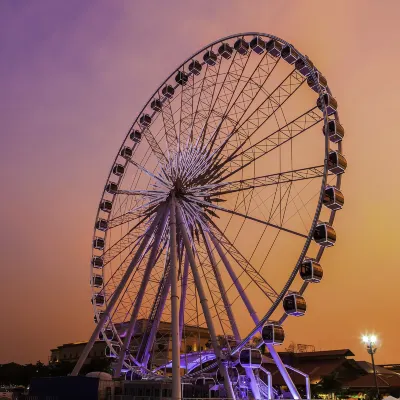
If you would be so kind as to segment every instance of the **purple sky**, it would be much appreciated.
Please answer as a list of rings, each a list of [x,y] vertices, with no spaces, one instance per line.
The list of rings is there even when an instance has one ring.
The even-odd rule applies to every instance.
[[[400,60],[399,2],[387,0],[384,4],[359,0],[324,3],[314,0],[297,2],[283,1],[168,1],[4,0],[0,2],[0,169],[3,182],[1,216],[3,227],[0,240],[0,362],[47,360],[50,348],[68,342],[87,339],[93,326],[88,280],[92,226],[101,191],[111,164],[129,126],[158,84],[181,62],[200,47],[218,38],[235,32],[260,31],[276,34],[292,43],[311,58],[324,73],[340,105],[341,119],[346,129],[345,153],[350,164],[343,187],[347,206],[337,217],[338,244],[324,261],[330,271],[325,282],[312,291],[308,300],[314,306],[303,320],[288,324],[290,339],[300,343],[314,344],[319,348],[351,348],[360,359],[367,356],[359,343],[359,336],[364,330],[373,329],[382,336],[382,347],[377,354],[377,362],[400,362],[398,331],[400,324],[397,295],[400,278],[398,255],[399,140],[398,117],[400,83],[397,71]]]

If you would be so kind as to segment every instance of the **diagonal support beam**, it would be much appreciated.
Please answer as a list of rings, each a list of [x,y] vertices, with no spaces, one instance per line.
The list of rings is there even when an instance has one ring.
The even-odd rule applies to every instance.
[[[225,254],[214,235],[210,234],[210,237],[217,251],[229,274],[237,289],[239,294],[249,313],[255,324],[258,325],[260,321],[250,301],[239,280],[229,262]],[[267,345],[268,350],[272,357],[287,385],[294,399],[299,399],[301,398],[296,388],[279,355],[276,351],[273,345]]]
[[[223,301],[224,307],[226,310],[233,334],[237,343],[241,341],[240,335],[232,309],[231,304],[227,296],[226,290],[216,261],[210,244],[210,240],[205,232],[202,230],[203,237],[207,250],[208,256],[212,265],[221,295]],[[261,398],[260,391],[254,374],[252,368],[245,368],[246,374],[250,380],[253,394],[256,399]]]
[[[176,202],[174,193],[172,193],[170,203],[170,252],[171,274],[171,309],[172,351],[172,400],[181,400],[180,361],[180,348],[179,325],[179,306],[178,283],[177,256],[177,243],[176,220]]]
[[[180,234],[181,232],[182,237],[189,261],[194,279],[198,292],[204,316],[209,330],[211,341],[220,371],[224,379],[224,385],[228,398],[235,399],[235,397],[232,386],[230,383],[228,371],[226,363],[223,362],[222,358],[222,354],[217,340],[217,336],[211,315],[208,305],[208,301],[202,283],[200,274],[197,267],[192,249],[192,245],[188,237],[186,224],[184,222],[179,204],[177,204],[176,210],[178,227]]]
[[[128,281],[134,268],[144,253],[157,225],[165,211],[165,207],[161,206],[157,214],[152,223],[146,232],[141,243],[130,264],[120,282],[108,304],[104,313],[92,334],[71,374],[73,377],[78,375],[94,344],[109,318],[114,307],[117,301]]]
[[[138,293],[126,334],[114,373],[114,377],[117,378],[120,376],[122,367],[126,356],[129,351],[131,339],[134,333],[139,312],[146,289],[152,270],[157,258],[158,250],[166,224],[169,211],[166,210],[158,227],[156,235],[151,250],[150,254]]]

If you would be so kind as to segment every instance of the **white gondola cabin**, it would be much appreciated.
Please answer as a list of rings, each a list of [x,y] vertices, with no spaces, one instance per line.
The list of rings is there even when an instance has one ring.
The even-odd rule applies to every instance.
[[[163,87],[162,92],[163,95],[168,98],[172,98],[175,92],[175,90],[171,85],[167,85]]]
[[[316,79],[315,81],[313,77],[311,74],[310,74],[307,79],[307,83],[311,89],[312,89],[316,92],[319,93],[319,87],[321,86],[323,90],[325,90],[327,86],[327,81],[325,77],[321,75],[322,74],[318,71],[315,71]]]
[[[103,306],[105,303],[105,299],[103,294],[98,293],[93,296],[91,300],[92,304],[95,304],[97,306]]]
[[[251,348],[246,348],[241,350],[239,358],[240,364],[243,367],[255,368],[259,368],[261,366],[262,360],[262,356],[261,352],[257,349]]]
[[[189,71],[195,75],[199,75],[201,73],[202,67],[202,66],[199,61],[195,60],[191,60],[193,61],[189,64]]]
[[[257,36],[252,39],[250,43],[250,47],[255,53],[260,54],[264,53],[264,52],[266,48],[266,44],[264,40],[261,37]]]
[[[162,108],[162,103],[160,99],[153,99],[150,106],[152,110],[157,111],[155,112],[160,112]]]
[[[232,384],[237,384],[239,379],[239,373],[236,367],[229,367],[227,368],[229,377]],[[221,373],[218,367],[216,374],[216,378],[217,382],[221,384],[224,382],[224,378]]]
[[[104,311],[100,311],[99,313],[94,315],[94,322],[97,324],[102,319],[105,314],[105,312]]]
[[[217,55],[211,50],[210,50],[206,52],[203,57],[204,62],[209,65],[212,66],[216,65],[217,59]]]
[[[306,60],[305,61],[301,58],[298,59],[295,64],[295,67],[298,72],[305,77],[308,77],[311,73],[311,72],[314,68],[314,66],[312,62],[306,56]]]
[[[323,274],[323,270],[321,266],[316,260],[312,259],[305,259],[302,263],[300,267],[300,276],[305,282],[314,283],[318,283],[322,280]]]
[[[317,106],[322,112],[326,107],[327,114],[330,115],[336,112],[338,107],[338,103],[337,103],[336,99],[329,94],[327,93],[326,93],[322,95],[322,99],[321,97],[318,98],[317,102]]]
[[[182,71],[179,71],[175,77],[175,80],[178,84],[183,86],[186,85],[186,84],[188,80],[188,74]]]
[[[92,286],[97,288],[102,287],[103,283],[103,279],[101,275],[98,275],[96,274],[92,276],[91,284]]]
[[[266,47],[267,52],[275,58],[280,56],[281,55],[282,47],[281,43],[275,40],[271,39],[271,40],[267,42]]]
[[[104,264],[104,262],[103,257],[99,256],[94,256],[91,263],[94,269],[95,268],[99,269],[103,268]]]
[[[141,141],[142,135],[140,131],[139,130],[135,130],[130,133],[130,138],[133,142],[138,143]]]
[[[284,60],[290,64],[294,64],[299,58],[299,55],[296,50],[295,51],[291,45],[287,45],[282,49],[281,54],[281,56]]]
[[[116,193],[118,189],[118,185],[114,182],[108,182],[105,189],[106,189],[107,192],[111,194],[115,194]]]
[[[284,342],[285,336],[284,330],[282,326],[277,323],[267,323],[263,326],[261,335],[263,340],[265,344],[272,345],[280,345]]]
[[[246,55],[248,53],[249,49],[249,44],[248,42],[241,38],[237,40],[234,45],[234,49],[240,54],[242,55]]]
[[[332,210],[339,210],[343,207],[344,203],[344,197],[341,191],[334,186],[327,186],[324,192],[323,205]]]
[[[326,131],[331,142],[336,143],[342,140],[343,140],[344,134],[344,129],[341,124],[340,124],[335,120],[330,120],[327,125],[328,126],[324,125],[323,130],[324,135]]]
[[[103,238],[97,237],[95,237],[93,241],[93,245],[94,249],[101,250],[103,250],[105,246],[105,242]]]
[[[230,59],[232,55],[233,51],[232,47],[227,43],[224,43],[219,47],[218,52],[222,57],[226,59]]]
[[[132,148],[125,146],[121,149],[120,154],[121,156],[126,159],[130,159],[131,158],[133,153]]]
[[[110,213],[112,209],[112,202],[108,200],[103,199],[100,204],[100,209],[105,212]]]
[[[113,173],[118,176],[122,176],[124,172],[124,166],[120,164],[116,164],[113,168]]]
[[[315,242],[321,246],[325,247],[329,247],[334,245],[336,241],[336,233],[333,227],[326,223],[318,223],[314,231],[314,233],[313,237]]]
[[[287,315],[296,316],[302,316],[305,314],[306,310],[306,302],[304,298],[304,297],[297,293],[293,293],[286,295],[283,300],[283,306],[284,310]]]
[[[96,229],[97,229],[104,232],[105,231],[107,230],[108,226],[108,221],[104,219],[100,218],[96,221],[95,227],[96,225]]]
[[[152,120],[151,116],[147,114],[143,114],[140,118],[139,121],[140,125],[144,127],[149,127],[152,121]]]
[[[337,175],[344,173],[347,167],[347,162],[345,158],[342,154],[337,151],[333,150],[332,149],[329,153],[328,158],[328,170],[333,173]]]

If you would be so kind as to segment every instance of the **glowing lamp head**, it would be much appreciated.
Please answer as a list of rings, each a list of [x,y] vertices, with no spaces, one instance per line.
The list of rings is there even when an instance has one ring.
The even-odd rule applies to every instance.
[[[376,344],[377,340],[377,336],[375,335],[363,335],[362,337],[362,341],[366,344]]]

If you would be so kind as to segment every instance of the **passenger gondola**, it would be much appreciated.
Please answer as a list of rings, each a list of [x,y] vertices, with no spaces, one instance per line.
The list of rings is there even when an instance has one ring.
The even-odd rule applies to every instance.
[[[285,335],[283,327],[280,324],[276,323],[267,323],[263,326],[261,335],[263,340],[265,344],[275,345],[279,345],[283,343],[284,341]]]
[[[248,53],[249,49],[249,44],[248,42],[241,38],[237,40],[234,45],[234,49],[240,54],[242,55],[246,55]]]
[[[283,300],[283,306],[284,310],[287,315],[296,316],[302,316],[305,314],[306,310],[306,302],[303,296],[297,293],[292,293],[287,295],[286,295]]]
[[[250,348],[246,348],[241,350],[239,358],[240,365],[245,368],[247,367],[250,368],[259,368],[262,362],[262,357],[261,353],[258,349]]]
[[[327,186],[325,189],[324,193],[323,202],[324,206],[332,210],[339,210],[343,207],[344,203],[344,197],[341,191],[334,186]]]
[[[305,281],[311,283],[318,283],[322,280],[323,274],[323,270],[321,266],[316,260],[312,259],[305,259],[302,263],[300,267],[300,277]]]

